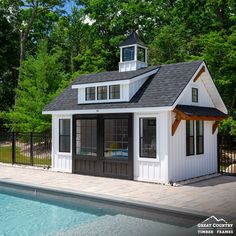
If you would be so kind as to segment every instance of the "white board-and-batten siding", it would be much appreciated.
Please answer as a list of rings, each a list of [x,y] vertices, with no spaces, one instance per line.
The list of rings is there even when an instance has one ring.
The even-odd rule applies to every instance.
[[[180,100],[178,104],[187,105],[199,106],[208,107],[214,107],[214,104],[203,82],[204,77],[202,77],[195,82],[190,83],[188,86],[188,88],[183,95]],[[198,90],[198,102],[192,102],[192,88],[197,88]]]
[[[71,173],[72,171],[72,115],[63,116],[53,115],[52,118],[52,169],[56,171],[68,172]],[[70,142],[71,148],[70,147],[71,152],[66,153],[62,152],[59,152],[59,120],[61,119],[70,119],[70,138],[71,138]]]
[[[134,180],[151,182],[162,183],[168,183],[168,142],[169,120],[169,112],[162,112],[160,113],[135,113],[134,116]],[[140,151],[139,153],[140,148],[139,126],[140,118],[156,118],[156,136],[157,144],[156,142],[157,147],[156,148],[157,152],[156,154],[156,158],[146,158],[140,157]]]
[[[176,131],[174,136],[171,136],[170,141],[170,147],[169,170],[169,180],[174,182],[184,180],[217,172],[217,131],[212,135],[212,127],[213,121],[204,121],[204,153],[197,155],[197,154],[189,156],[186,155],[186,121],[182,120],[179,125]],[[172,114],[172,118],[175,116]],[[196,148],[196,141],[195,146]]]

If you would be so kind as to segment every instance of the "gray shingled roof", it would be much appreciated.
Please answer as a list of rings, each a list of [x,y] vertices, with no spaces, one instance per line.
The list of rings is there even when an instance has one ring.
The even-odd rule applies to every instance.
[[[138,44],[142,46],[147,47],[145,43],[141,40],[140,39],[136,32],[133,32],[126,40],[119,45],[120,47],[125,46],[131,45],[134,44]]]
[[[105,82],[119,80],[126,80],[131,79],[138,76],[146,73],[156,69],[159,67],[157,66],[151,66],[149,67],[143,68],[135,71],[131,71],[125,72],[114,71],[102,72],[94,74],[87,74],[79,76],[74,82],[73,85],[83,84],[90,83]]]
[[[226,117],[227,115],[219,110],[215,108],[205,107],[194,106],[184,105],[177,105],[176,108],[181,111],[185,113],[187,115],[200,116],[204,116],[208,117],[212,116],[219,117]]]
[[[188,62],[172,64],[163,65],[159,66],[159,69],[157,73],[149,78],[131,100],[130,102],[106,103],[86,104],[77,104],[77,89],[72,89],[71,85],[78,84],[79,78],[77,79],[69,86],[57,97],[50,103],[45,107],[44,111],[51,111],[74,110],[101,109],[126,108],[158,107],[168,106],[172,106],[192,77],[203,61],[195,61],[193,62]],[[130,72],[111,72],[107,72],[106,76],[110,73],[113,75],[116,73],[126,76],[125,73],[130,74]],[[92,75],[93,79],[92,81],[94,82],[96,78],[96,74]],[[98,74],[100,78],[100,73]]]

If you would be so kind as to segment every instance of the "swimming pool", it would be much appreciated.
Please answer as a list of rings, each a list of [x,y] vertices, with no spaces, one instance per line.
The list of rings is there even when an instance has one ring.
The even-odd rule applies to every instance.
[[[84,235],[88,236],[93,235],[120,235],[139,236],[159,235],[163,236],[176,235],[192,235],[196,232],[195,225],[201,221],[201,217],[185,216],[180,214],[164,212],[160,212],[155,210],[136,207],[130,207],[129,205],[107,202],[104,200],[97,200],[76,195],[63,193],[58,191],[50,191],[42,189],[37,189],[9,184],[0,183],[0,235],[18,236],[38,236],[55,235],[59,236],[66,235]]]

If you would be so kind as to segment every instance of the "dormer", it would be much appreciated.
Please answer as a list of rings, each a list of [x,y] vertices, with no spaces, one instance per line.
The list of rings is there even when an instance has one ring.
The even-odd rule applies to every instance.
[[[126,40],[119,45],[120,50],[120,54],[119,71],[121,72],[139,70],[137,69],[143,68],[148,66],[147,61],[147,47],[144,42],[141,41],[138,36],[136,32],[133,32]]]

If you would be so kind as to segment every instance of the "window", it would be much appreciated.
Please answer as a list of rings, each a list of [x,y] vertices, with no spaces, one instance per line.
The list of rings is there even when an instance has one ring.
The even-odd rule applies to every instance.
[[[144,62],[145,62],[145,49],[140,47],[139,47],[138,47],[137,51],[138,49],[137,54],[137,60]]]
[[[109,86],[109,98],[112,99],[120,99],[120,85],[113,85]]]
[[[130,47],[127,47],[122,49],[122,59],[123,63],[125,61],[129,61],[134,60],[134,46]]]
[[[198,89],[196,88],[192,88],[192,102],[198,103],[196,102],[198,102]]]
[[[186,121],[186,154],[187,156],[194,155],[194,121],[190,120],[192,121]]]
[[[59,152],[70,152],[70,119],[60,119],[59,122]]]
[[[100,100],[106,100],[107,98],[107,86],[100,86],[98,87],[97,88],[97,99]]]
[[[204,137],[204,121],[196,121],[196,154],[203,154],[204,152],[204,139],[203,141]]]
[[[96,156],[97,154],[97,120],[93,119],[79,119],[77,120],[76,121],[76,153],[77,155],[88,156]]]
[[[156,119],[154,118],[140,118],[140,143],[139,141],[140,149],[140,157],[152,158],[156,158]]]
[[[196,121],[190,120],[192,121],[186,121],[186,155],[188,156],[193,155],[195,154],[195,150],[196,148],[196,154],[203,154],[204,152],[204,121]],[[195,143],[196,143],[196,147],[195,148]]]
[[[128,119],[105,119],[104,122],[104,157],[109,158],[128,158]]]
[[[95,87],[90,87],[86,88],[86,100],[88,101],[95,100]]]

